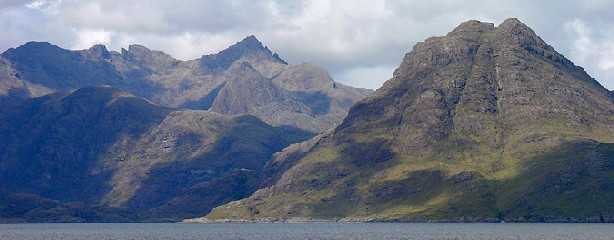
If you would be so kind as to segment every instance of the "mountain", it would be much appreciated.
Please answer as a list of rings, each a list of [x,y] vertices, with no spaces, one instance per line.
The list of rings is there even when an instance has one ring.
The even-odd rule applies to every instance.
[[[248,196],[258,188],[260,171],[272,154],[293,143],[309,139],[313,134],[290,127],[273,127],[252,116],[242,115],[226,116],[213,112],[162,107],[118,89],[106,86],[96,86],[54,93],[50,95],[7,103],[0,110],[0,200],[0,221],[55,222],[173,221],[205,214],[214,206]],[[192,196],[208,196],[200,201],[181,201]],[[171,204],[173,212],[164,211]]]
[[[475,21],[464,22],[444,37],[433,37],[417,44],[405,57],[390,79],[373,96],[354,105],[343,122],[335,129],[301,145],[295,145],[274,156],[263,172],[266,184],[248,198],[218,207],[204,218],[191,221],[244,220],[253,221],[321,220],[364,221],[434,221],[581,222],[614,222],[614,114],[614,100],[609,92],[583,70],[557,52],[518,19],[508,19],[496,27],[492,24]]]
[[[191,61],[180,61],[165,53],[151,50],[141,45],[132,45],[120,52],[108,51],[104,45],[95,45],[89,49],[78,51],[66,50],[45,42],[30,42],[17,48],[5,51],[0,58],[0,103],[40,96],[54,92],[94,85],[107,85],[119,88],[163,106],[201,110],[211,110],[219,113],[244,114],[254,115],[275,126],[293,126],[313,132],[322,132],[339,124],[353,103],[371,94],[372,90],[352,88],[333,81],[327,72],[320,68],[309,64],[290,66],[275,53],[273,53],[252,35],[216,54],[207,55]]]

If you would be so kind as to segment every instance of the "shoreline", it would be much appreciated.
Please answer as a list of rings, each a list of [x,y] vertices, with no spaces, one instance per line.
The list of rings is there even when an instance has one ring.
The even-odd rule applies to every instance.
[[[614,223],[614,218],[605,218],[601,217],[576,218],[574,217],[542,217],[509,219],[487,218],[473,218],[451,219],[399,219],[351,218],[327,219],[305,218],[300,218],[280,219],[274,218],[257,220],[253,219],[208,219],[204,217],[201,218],[185,219],[177,223],[190,224],[205,224],[228,223],[568,223],[572,224],[577,223]]]

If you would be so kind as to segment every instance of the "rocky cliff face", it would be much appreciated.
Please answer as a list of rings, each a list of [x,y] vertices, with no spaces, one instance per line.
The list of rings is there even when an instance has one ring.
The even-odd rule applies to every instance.
[[[340,123],[353,103],[371,94],[371,90],[351,88],[334,82],[323,69],[308,64],[290,66],[278,56],[260,43],[253,35],[224,50],[192,61],[180,61],[165,53],[151,50],[139,45],[133,45],[119,52],[108,51],[103,45],[97,45],[87,50],[77,51],[69,51],[47,43],[31,42],[15,49],[10,49],[3,53],[0,59],[0,102],[4,102],[40,96],[53,92],[93,85],[108,85],[129,91],[139,97],[143,97],[163,106],[205,110],[211,109],[216,112],[254,115],[275,126],[285,125],[298,127],[313,132],[321,132]]]
[[[260,171],[272,154],[292,143],[304,140],[312,136],[307,132],[291,128],[275,128],[252,116],[225,116],[211,112],[165,108],[112,87],[88,87],[5,104],[0,110],[0,190],[0,199],[6,199],[0,203],[0,221],[87,221],[175,221],[204,214],[219,204],[248,196],[258,187]],[[194,196],[208,196],[202,200],[195,200]],[[164,211],[171,206],[173,211]]]
[[[216,208],[206,219],[288,220],[294,218],[302,219],[408,221],[589,221],[593,222],[614,221],[612,178],[614,171],[614,103],[610,93],[584,71],[549,46],[528,27],[516,19],[509,19],[498,26],[476,21],[465,22],[443,37],[432,37],[418,44],[406,55],[391,79],[371,97],[354,105],[341,125],[311,144],[287,149],[268,165],[286,170],[281,176],[272,175],[272,182],[246,199]]]

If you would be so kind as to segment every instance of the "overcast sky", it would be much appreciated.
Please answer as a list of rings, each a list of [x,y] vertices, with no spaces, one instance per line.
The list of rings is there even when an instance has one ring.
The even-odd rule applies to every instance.
[[[185,0],[178,1],[162,0],[28,0],[0,0],[0,51],[19,46],[29,41],[46,41],[67,49],[84,49],[98,43],[105,44],[108,49],[117,51],[131,44],[142,44],[153,50],[161,50],[181,60],[188,60],[220,51],[250,35],[254,36],[292,65],[307,62],[318,65],[329,71],[335,80],[352,86],[376,89],[391,76],[403,57],[416,43],[429,37],[445,35],[460,23],[472,19],[500,24],[505,18],[516,17],[536,31],[546,42],[575,63],[583,67],[606,88],[614,89],[614,0],[600,0],[569,1],[563,0],[504,0],[500,1],[486,0],[465,1],[457,0],[404,0]]]

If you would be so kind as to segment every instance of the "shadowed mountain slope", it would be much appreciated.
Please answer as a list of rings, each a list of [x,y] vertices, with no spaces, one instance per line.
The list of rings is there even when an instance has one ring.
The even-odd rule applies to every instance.
[[[291,127],[273,127],[252,116],[223,116],[218,113],[162,107],[118,89],[105,86],[98,86],[66,91],[6,104],[0,110],[0,189],[4,189],[0,198],[8,199],[0,203],[0,219],[7,221],[83,221],[90,222],[113,221],[166,221],[201,215],[219,204],[247,196],[255,190],[254,186],[240,184],[247,181],[259,182],[259,173],[272,154],[292,143],[302,141],[313,135]],[[147,212],[183,195],[187,192],[209,196],[213,199],[198,204],[192,203],[176,204],[174,213],[158,214],[149,219]],[[30,203],[19,207],[20,211],[12,210],[18,202]],[[222,191],[217,191],[219,184],[231,184]],[[207,188],[196,188],[201,185],[211,186]]]

